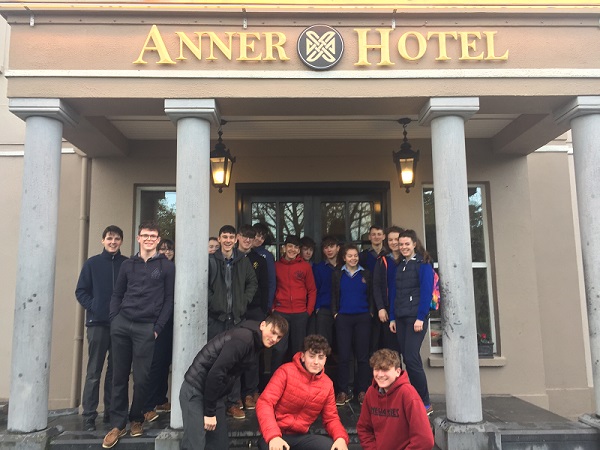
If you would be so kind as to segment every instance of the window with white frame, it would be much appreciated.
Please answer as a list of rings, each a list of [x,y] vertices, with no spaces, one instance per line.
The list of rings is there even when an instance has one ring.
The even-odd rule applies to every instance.
[[[137,232],[138,227],[141,222],[151,220],[157,222],[161,229],[161,238],[175,241],[176,194],[175,186],[138,186],[136,189],[136,202],[135,231]]]
[[[486,198],[484,185],[469,185],[468,192],[471,239],[473,277],[478,335],[486,338],[495,343],[495,325],[492,290],[488,231]],[[426,185],[423,189],[423,204],[425,231],[425,244],[427,251],[432,255],[436,269],[438,259],[435,223],[434,188]],[[432,311],[430,318],[430,340],[432,353],[442,353],[442,332],[440,311]],[[443,300],[440,307],[443,308]]]

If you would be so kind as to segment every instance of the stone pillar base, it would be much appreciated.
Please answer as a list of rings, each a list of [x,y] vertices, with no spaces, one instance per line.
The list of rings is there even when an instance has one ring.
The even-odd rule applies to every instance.
[[[591,413],[589,414],[585,414],[579,417],[579,421],[589,426],[600,430],[600,417],[595,414]]]
[[[168,429],[159,433],[155,441],[155,450],[179,450],[180,446],[180,442],[182,438],[183,434],[183,430],[176,430]]]
[[[499,431],[496,426],[488,422],[483,422],[475,424],[461,424],[450,422],[446,417],[438,417],[434,421],[435,444],[442,450],[501,450],[501,436]]]
[[[51,427],[44,430],[37,432],[19,434],[15,434],[6,432],[0,433],[0,448],[3,449],[28,450],[45,450],[48,448],[50,440],[62,433],[64,428],[60,427]]]

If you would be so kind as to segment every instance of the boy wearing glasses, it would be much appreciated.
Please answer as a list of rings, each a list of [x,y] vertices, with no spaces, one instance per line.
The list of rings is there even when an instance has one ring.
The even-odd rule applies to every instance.
[[[141,250],[130,259],[123,262],[113,292],[110,305],[110,312],[113,367],[113,385],[110,415],[111,431],[104,437],[103,448],[112,448],[126,432],[127,421],[131,422],[130,431],[131,436],[141,436],[143,432],[142,424],[144,420],[143,409],[146,393],[146,388],[154,350],[154,341],[163,330],[173,313],[175,266],[165,255],[158,252],[157,247],[160,241],[158,225],[152,222],[145,222],[140,225],[137,240]],[[132,403],[128,413],[128,384],[132,363],[134,386]]]

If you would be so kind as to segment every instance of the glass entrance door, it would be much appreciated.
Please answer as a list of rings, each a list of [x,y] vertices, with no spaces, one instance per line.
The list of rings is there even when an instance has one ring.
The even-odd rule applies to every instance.
[[[260,185],[246,184],[236,186],[241,207],[239,213],[239,224],[261,222],[268,226],[272,235],[268,249],[279,258],[279,250],[287,235],[309,236],[317,242],[317,247],[324,235],[333,235],[342,243],[354,243],[360,246],[367,244],[370,225],[375,224],[385,227],[387,223],[387,195],[389,188],[389,183],[352,183],[351,187],[344,183],[329,183],[325,186],[320,183],[304,183],[300,184],[285,184]],[[315,260],[319,261],[321,257],[318,247],[315,252]]]

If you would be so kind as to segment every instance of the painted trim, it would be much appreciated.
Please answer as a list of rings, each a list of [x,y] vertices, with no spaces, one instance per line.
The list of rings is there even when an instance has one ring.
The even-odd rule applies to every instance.
[[[325,72],[303,71],[264,71],[248,70],[212,71],[184,70],[177,72],[158,70],[22,70],[6,70],[6,78],[54,78],[59,77],[72,78],[162,78],[199,79],[351,79],[459,79],[528,78],[532,79],[541,78],[548,79],[571,78],[591,79],[600,78],[600,69],[572,69],[556,68],[540,69],[532,68],[530,69],[436,69],[414,70],[344,70]]]

